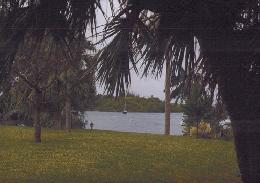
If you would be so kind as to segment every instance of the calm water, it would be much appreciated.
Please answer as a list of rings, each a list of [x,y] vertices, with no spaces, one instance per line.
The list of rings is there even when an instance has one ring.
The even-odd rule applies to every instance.
[[[164,113],[132,113],[130,112],[126,115],[119,112],[98,112],[92,111],[90,112],[85,112],[84,116],[88,121],[92,121],[94,124],[94,129],[108,130],[126,132],[148,133],[159,134],[164,134]],[[171,113],[171,135],[182,135],[182,125],[181,127],[182,119],[182,113]],[[88,123],[86,128],[90,128]]]

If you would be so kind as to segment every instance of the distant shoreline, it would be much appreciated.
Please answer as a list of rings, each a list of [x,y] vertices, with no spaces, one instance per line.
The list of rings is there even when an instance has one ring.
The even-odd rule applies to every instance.
[[[107,112],[116,113],[120,113],[123,111],[106,111],[92,110],[87,110],[83,112],[104,112],[109,113]],[[146,112],[132,111],[128,111],[128,113],[158,113],[156,114],[160,113],[164,114],[164,112]],[[183,112],[170,112],[173,113],[182,113],[183,115]]]

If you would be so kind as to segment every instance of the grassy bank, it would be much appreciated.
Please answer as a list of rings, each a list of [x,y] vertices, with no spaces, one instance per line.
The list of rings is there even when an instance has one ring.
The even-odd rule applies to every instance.
[[[216,140],[199,140],[186,137],[167,137],[159,135],[155,135],[98,131],[86,131],[82,130],[74,131],[70,134],[64,132],[45,129],[43,131],[43,144],[34,144],[32,140],[33,132],[32,128],[16,127],[8,127],[0,126],[0,183],[52,183],[57,182],[61,183],[120,182],[146,182],[199,183],[236,183],[240,182],[234,149],[232,142]]]

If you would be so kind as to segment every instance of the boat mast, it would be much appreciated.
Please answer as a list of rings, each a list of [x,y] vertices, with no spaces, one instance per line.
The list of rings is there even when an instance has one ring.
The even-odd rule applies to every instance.
[[[125,92],[124,105],[124,111],[126,111],[126,92]]]

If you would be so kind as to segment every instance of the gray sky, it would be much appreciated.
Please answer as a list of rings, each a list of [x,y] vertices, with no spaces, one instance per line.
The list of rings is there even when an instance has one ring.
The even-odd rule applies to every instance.
[[[148,97],[152,95],[156,97],[158,97],[163,100],[164,98],[164,91],[163,93],[164,87],[164,75],[160,78],[159,79],[155,79],[151,77],[145,78],[141,78],[137,76],[136,75],[133,71],[132,74],[132,82],[130,87],[129,90],[130,91],[141,96]],[[100,86],[97,83],[97,91],[102,94],[104,91],[104,89]]]
[[[158,97],[163,100],[164,98],[164,91],[163,93],[164,87],[164,82],[165,74],[163,73],[161,78],[157,79],[156,79],[153,77],[141,78],[139,75],[139,77],[134,73],[136,72],[131,72],[132,80],[131,85],[129,89],[129,91],[133,92],[141,96],[148,97],[152,95],[156,97]],[[106,21],[105,20],[102,14],[99,12],[97,15],[97,26],[102,25],[104,25]],[[106,14],[111,14],[110,7],[109,9],[108,1],[103,1],[103,7],[105,7],[104,10]],[[97,83],[97,89],[98,93],[103,94],[104,92],[104,90],[102,86],[99,86]],[[99,28],[98,32],[100,30]]]

